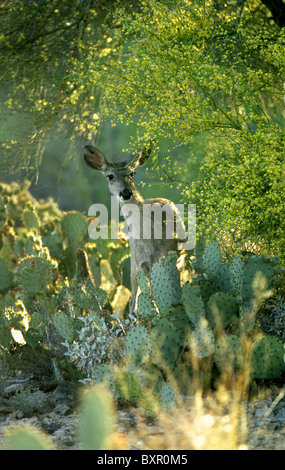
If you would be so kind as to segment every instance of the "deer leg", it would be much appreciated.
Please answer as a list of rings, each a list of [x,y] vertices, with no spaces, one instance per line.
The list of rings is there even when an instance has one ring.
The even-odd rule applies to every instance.
[[[132,314],[135,308],[136,304],[136,300],[137,296],[138,288],[136,277],[136,272],[134,276],[133,274],[131,277],[131,282],[132,294],[129,303],[129,313]]]
[[[136,277],[138,272],[138,267],[136,262],[134,258],[132,246],[131,244],[131,284],[132,294],[129,303],[129,313],[132,314],[135,308],[137,295],[138,288],[137,281]]]

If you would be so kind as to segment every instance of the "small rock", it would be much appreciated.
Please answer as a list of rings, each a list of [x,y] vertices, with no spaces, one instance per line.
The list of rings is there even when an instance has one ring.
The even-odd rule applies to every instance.
[[[24,417],[24,413],[20,410],[17,410],[15,411],[9,415],[11,419],[22,419]]]
[[[60,403],[55,407],[54,412],[55,413],[62,415],[62,416],[67,415],[70,410],[70,407],[67,405],[63,403]]]
[[[46,417],[42,419],[41,424],[44,430],[51,434],[56,432],[57,430],[61,428],[62,424],[62,423],[57,421],[52,418],[48,417]]]
[[[16,383],[6,387],[3,391],[3,397],[7,398],[15,394],[15,393],[25,389],[27,387],[22,383]]]

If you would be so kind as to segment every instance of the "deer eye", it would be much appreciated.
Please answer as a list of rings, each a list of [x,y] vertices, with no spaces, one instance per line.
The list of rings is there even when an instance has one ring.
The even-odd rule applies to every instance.
[[[113,181],[114,179],[114,175],[110,174],[111,175],[107,175],[107,178],[110,180],[108,181]]]

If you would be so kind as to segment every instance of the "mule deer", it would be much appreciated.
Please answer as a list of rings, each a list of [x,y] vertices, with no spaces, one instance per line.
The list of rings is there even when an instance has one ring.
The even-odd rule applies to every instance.
[[[144,199],[134,184],[134,176],[136,168],[145,164],[149,157],[152,149],[152,143],[150,143],[141,150],[132,154],[130,157],[123,161],[115,163],[108,162],[103,153],[90,144],[87,144],[84,149],[84,158],[87,164],[94,169],[100,171],[107,177],[108,185],[111,195],[118,197],[120,202],[121,212],[127,225],[129,232],[129,240],[131,259],[131,279],[132,295],[129,304],[129,309],[131,313],[135,307],[138,287],[137,284],[137,274],[140,270],[149,277],[151,271],[152,265],[162,257],[167,255],[169,251],[175,251],[180,254],[178,246],[180,240],[177,235],[177,231],[174,226],[169,228],[166,224],[171,225],[166,218],[166,212],[175,219],[177,215],[177,209],[174,203],[164,198]],[[158,220],[157,225],[161,225],[161,236],[157,238],[154,237],[156,219]],[[157,218],[155,212],[153,218],[151,213],[155,208],[161,210]],[[147,224],[150,228],[150,236],[145,229]],[[134,213],[131,218],[129,217],[130,207]],[[144,210],[147,208],[151,209],[148,211]],[[133,211],[134,208],[138,210]],[[132,233],[130,237],[130,230]]]

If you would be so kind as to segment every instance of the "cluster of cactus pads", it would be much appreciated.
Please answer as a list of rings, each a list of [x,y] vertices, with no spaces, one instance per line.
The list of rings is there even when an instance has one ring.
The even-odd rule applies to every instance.
[[[112,312],[112,301],[115,296],[119,302],[121,292],[130,297],[129,281],[123,282],[129,271],[128,247],[125,239],[114,242],[99,240],[97,244],[91,243],[88,237],[88,225],[90,221],[86,216],[76,211],[62,212],[52,200],[44,201],[36,201],[28,191],[29,183],[0,185],[0,353],[7,352],[16,339],[20,337],[20,344],[35,347],[53,348],[52,355],[63,355],[58,350],[62,341],[74,342],[82,325],[79,319],[81,315],[92,310],[102,315],[108,294],[109,311]],[[22,333],[18,337],[14,331]]]
[[[260,333],[256,321],[256,314],[263,301],[271,294],[280,271],[276,261],[258,256],[248,258],[236,257],[230,262],[222,261],[220,249],[216,242],[210,242],[203,251],[200,258],[196,257],[192,281],[182,285],[176,264],[177,255],[173,253],[154,264],[149,278],[138,272],[137,279],[140,291],[137,301],[139,323],[128,330],[126,337],[124,373],[118,376],[115,367],[98,366],[94,372],[94,376],[97,381],[107,381],[116,397],[131,397],[139,403],[142,396],[149,413],[153,413],[157,403],[170,409],[175,405],[177,385],[180,390],[189,385],[189,378],[193,377],[192,359],[199,361],[209,360],[212,368],[220,373],[227,372],[231,375],[235,373],[249,373],[252,379],[273,379],[285,373],[284,350],[282,342],[276,337]],[[124,387],[118,385],[123,380]],[[151,387],[151,400],[148,392]]]
[[[137,280],[140,291],[137,300],[137,312],[131,319],[120,316],[126,307],[130,295],[129,272],[130,264],[127,240],[112,242],[100,239],[90,244],[87,232],[89,219],[76,211],[62,213],[53,201],[39,202],[33,199],[26,185],[0,185],[0,362],[11,346],[18,342],[22,350],[42,348],[48,352],[57,375],[63,359],[73,349],[80,359],[80,366],[75,363],[84,379],[84,367],[87,363],[85,377],[100,382],[105,381],[117,399],[131,400],[147,409],[152,416],[159,404],[171,409],[175,403],[174,378],[181,388],[193,372],[192,361],[203,363],[209,359],[217,372],[226,370],[237,371],[249,366],[252,379],[273,379],[285,373],[283,344],[277,337],[257,334],[256,314],[265,299],[272,295],[280,269],[277,261],[260,256],[236,256],[229,261],[224,261],[218,244],[214,241],[202,248],[197,247],[192,268],[191,281],[183,284],[177,266],[177,254],[172,253],[153,265],[150,277],[138,272]],[[109,345],[102,344],[108,336],[123,348],[119,363],[117,350],[110,359]],[[95,355],[94,361],[88,354]]]
[[[141,292],[138,298],[138,309],[141,315],[152,322],[152,328],[149,334],[137,330],[137,339],[134,331],[129,334],[127,351],[132,353],[136,358],[145,356],[147,352],[152,362],[159,362],[173,369],[180,361],[182,350],[189,349],[198,360],[212,356],[218,369],[223,370],[226,364],[234,369],[243,367],[245,356],[249,360],[253,378],[262,379],[269,379],[277,377],[285,371],[283,343],[275,337],[264,335],[253,341],[250,351],[245,355],[243,348],[244,338],[254,338],[258,329],[256,322],[256,314],[263,301],[272,294],[279,270],[277,261],[254,255],[243,258],[236,255],[231,261],[223,262],[219,244],[213,240],[196,256],[192,281],[181,286],[179,273],[176,267],[176,254],[170,253],[168,259],[163,259],[154,265],[149,280],[141,272],[137,278]],[[158,344],[160,351],[160,362],[156,358],[156,350]],[[140,344],[144,351],[143,355],[139,354]],[[152,347],[147,346],[154,337]],[[161,349],[160,341],[164,342]]]

